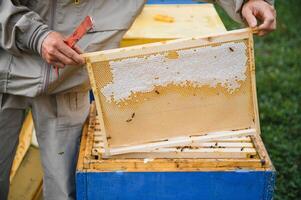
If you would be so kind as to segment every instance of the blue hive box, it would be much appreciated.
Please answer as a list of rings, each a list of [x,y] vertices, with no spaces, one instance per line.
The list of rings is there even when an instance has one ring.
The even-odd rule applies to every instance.
[[[76,175],[77,200],[84,200],[155,200],[188,200],[192,199],[219,200],[272,200],[275,180],[275,171],[260,137],[258,135],[250,137],[242,137],[236,141],[232,140],[232,144],[241,143],[252,143],[257,152],[254,154],[252,153],[244,158],[236,158],[226,154],[219,155],[215,158],[166,158],[150,159],[137,157],[129,159],[121,157],[101,158],[93,153],[94,138],[97,131],[99,123],[95,117],[96,113],[92,104],[90,119],[85,126],[83,132]],[[219,145],[231,142],[228,140],[214,142]]]

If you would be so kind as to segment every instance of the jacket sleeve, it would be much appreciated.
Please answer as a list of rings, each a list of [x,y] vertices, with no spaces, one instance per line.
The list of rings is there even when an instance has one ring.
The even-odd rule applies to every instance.
[[[1,48],[16,56],[21,54],[23,50],[24,51],[29,52],[40,53],[41,44],[44,38],[48,35],[49,31],[48,27],[43,21],[41,17],[35,12],[30,10],[26,7],[21,5],[15,0],[0,0],[0,48]]]
[[[242,7],[247,0],[201,0],[204,1],[212,3],[216,3],[220,5],[227,13],[231,18],[237,22],[242,23],[244,23],[244,21],[241,16],[241,11]],[[274,5],[274,0],[263,0],[272,5]]]

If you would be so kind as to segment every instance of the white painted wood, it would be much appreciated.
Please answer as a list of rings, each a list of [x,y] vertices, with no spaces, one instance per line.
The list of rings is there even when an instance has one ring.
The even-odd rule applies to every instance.
[[[225,148],[227,147],[234,148],[232,147],[237,148],[241,147],[252,148],[253,146],[254,145],[250,142],[221,142],[217,141],[215,142],[204,142],[206,143],[202,142],[192,143],[191,147],[192,146],[197,147],[209,148],[214,147],[214,148],[218,147],[222,148],[225,147]]]
[[[209,133],[207,135],[184,137],[181,139],[177,139],[165,141],[162,141],[150,143],[139,145],[128,146],[126,147],[109,148],[110,153],[109,154],[111,155],[115,155],[134,152],[149,151],[155,150],[155,149],[164,147],[183,146],[188,145],[194,142],[204,142],[211,141],[215,139],[229,138],[233,137],[246,136],[254,135],[257,131],[254,129],[247,129],[245,130],[229,131],[225,131],[213,134]]]

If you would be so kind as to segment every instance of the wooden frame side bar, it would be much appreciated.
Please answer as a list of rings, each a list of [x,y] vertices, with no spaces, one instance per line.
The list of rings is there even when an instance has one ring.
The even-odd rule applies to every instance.
[[[131,47],[121,48],[90,53],[82,54],[83,57],[88,58],[90,63],[94,63],[104,61],[118,59],[143,55],[163,52],[171,50],[190,48],[208,45],[216,43],[222,43],[226,41],[234,41],[238,40],[247,39],[252,32],[252,29],[248,28],[244,28],[246,29],[242,29],[231,31],[225,32],[221,34],[216,34],[208,35],[203,37],[199,37],[179,39],[161,42],[134,46]]]

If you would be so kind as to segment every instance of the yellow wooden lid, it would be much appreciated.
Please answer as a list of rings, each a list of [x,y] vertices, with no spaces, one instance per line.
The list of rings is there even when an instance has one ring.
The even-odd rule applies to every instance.
[[[137,18],[132,26],[129,30],[124,37],[124,39],[135,39],[139,38],[150,39],[173,39],[187,37],[192,37],[224,32],[226,30],[221,20],[212,4],[199,4],[193,5],[184,4],[180,5],[146,5],[141,14]]]

